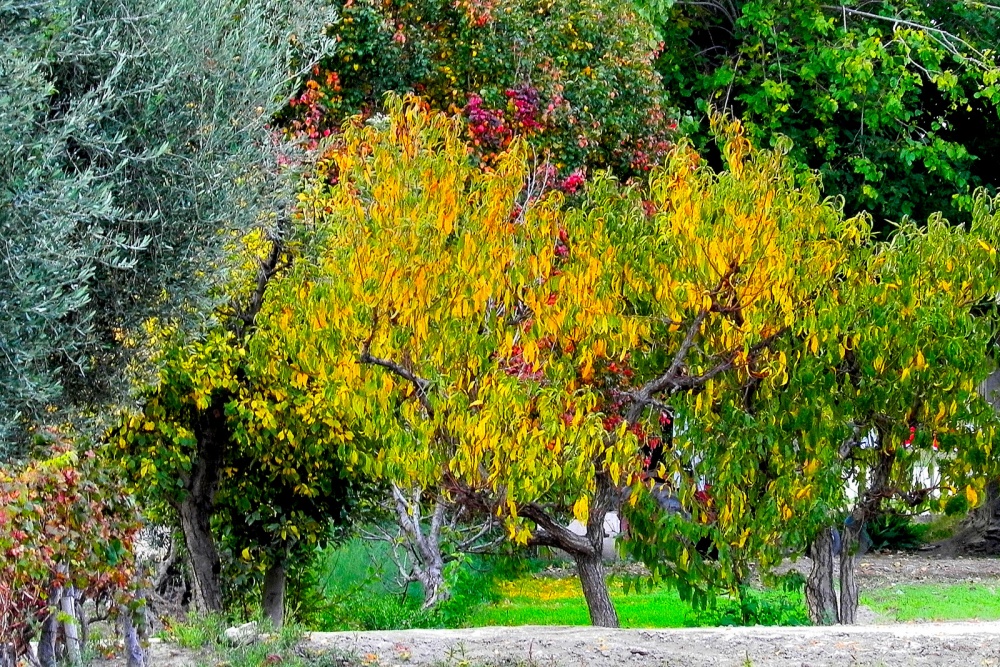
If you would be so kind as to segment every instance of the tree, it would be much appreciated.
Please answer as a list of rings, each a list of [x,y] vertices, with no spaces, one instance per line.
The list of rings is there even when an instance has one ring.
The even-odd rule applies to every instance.
[[[275,349],[261,343],[256,335],[256,320],[270,282],[289,264],[291,252],[281,234],[258,231],[240,239],[230,258],[235,267],[226,291],[235,295],[228,308],[202,330],[189,331],[156,320],[148,322],[144,345],[152,375],[140,380],[137,390],[138,407],[124,411],[108,437],[118,448],[118,465],[127,472],[133,491],[151,508],[166,511],[165,519],[179,521],[192,566],[195,605],[206,611],[223,611],[222,561],[217,537],[220,533],[236,558],[265,568],[264,609],[276,626],[282,623],[286,564],[291,555],[328,537],[330,521],[343,521],[347,495],[340,450],[353,438],[302,374],[271,373]],[[288,221],[286,235],[295,223]]]
[[[287,353],[273,358],[267,375],[292,374],[316,389],[353,430],[380,445],[376,450],[357,449],[348,460],[356,468],[406,487],[433,488],[502,516],[512,541],[560,547],[574,558],[595,625],[618,624],[605,584],[601,554],[604,514],[621,502],[621,487],[641,485],[640,434],[677,403],[696,419],[705,416],[730,383],[765,370],[771,379],[783,376],[785,360],[771,351],[782,336],[811,336],[813,304],[829,288],[852,240],[860,237],[858,220],[844,220],[836,206],[821,200],[815,181],[798,182],[782,152],[753,150],[736,123],[720,122],[728,170],[716,174],[686,145],[673,152],[666,168],[653,174],[648,191],[621,187],[608,177],[598,177],[589,187],[582,207],[564,210],[559,192],[544,192],[526,165],[524,143],[514,141],[486,173],[470,162],[459,121],[428,112],[419,101],[388,98],[386,118],[348,125],[302,203],[312,233],[299,260],[273,288],[261,314],[258,344]],[[572,513],[588,527],[585,536],[575,535],[562,524]],[[778,497],[791,491],[787,485],[771,490]],[[634,371],[617,372],[626,358]]]
[[[980,193],[975,201],[973,226],[967,231],[935,216],[922,228],[909,221],[897,227],[891,242],[875,244],[838,292],[840,320],[839,334],[828,338],[824,387],[813,393],[836,397],[825,405],[833,418],[852,427],[837,456],[844,461],[837,467],[857,482],[857,499],[846,502],[850,517],[842,529],[839,611],[831,595],[807,595],[814,619],[854,623],[858,600],[855,566],[859,532],[883,507],[931,508],[953,512],[977,505],[987,481],[996,475],[996,458],[992,452],[997,416],[977,388],[995,366],[996,316],[990,305],[998,292],[996,246],[1000,232],[997,202]],[[832,571],[814,568],[809,589],[832,591]],[[919,468],[928,468],[937,480],[926,481],[917,474]]]
[[[469,120],[467,135],[478,156],[488,164],[515,136],[526,136],[539,155],[546,155],[563,180],[592,169],[610,168],[621,178],[640,175],[662,159],[673,138],[676,123],[668,111],[659,76],[652,65],[656,47],[652,26],[624,0],[511,0],[501,6],[480,0],[352,1],[335,3],[343,19],[327,31],[338,41],[338,50],[323,60],[283,116],[291,128],[311,143],[338,129],[347,116],[379,109],[385,92],[418,93],[436,110],[452,113],[460,108]]]
[[[711,105],[743,117],[754,140],[766,146],[778,134],[790,137],[795,144],[792,154],[800,163],[821,172],[827,193],[844,196],[846,212],[871,211],[880,230],[885,220],[900,221],[904,215],[922,221],[938,210],[954,221],[969,221],[976,186],[997,187],[998,125],[1000,69],[994,44],[1000,31],[1000,11],[988,4],[968,1],[896,2],[822,2],[814,0],[688,2],[683,0],[638,0],[637,5],[655,20],[665,45],[657,64],[670,99],[688,112]],[[709,134],[701,131],[696,142],[707,145]]]
[[[222,234],[253,229],[268,214],[281,210],[287,193],[276,168],[274,145],[264,127],[279,106],[295,64],[310,56],[310,42],[291,49],[288,34],[317,35],[329,16],[323,11],[302,12],[296,3],[275,0],[188,2],[139,1],[13,1],[0,6],[0,153],[0,232],[5,240],[0,255],[6,268],[0,281],[0,398],[5,406],[0,440],[5,446],[25,441],[25,427],[52,418],[46,408],[65,408],[70,417],[120,396],[120,371],[126,364],[124,338],[150,315],[197,318],[212,306],[207,293],[219,279]]]
[[[111,609],[128,603],[134,592],[133,574],[135,567],[133,545],[141,523],[131,497],[121,493],[121,480],[102,464],[95,451],[70,443],[59,433],[47,433],[46,454],[23,466],[0,466],[0,666],[15,667],[29,651],[29,640],[38,640],[38,662],[45,667],[56,667],[56,639],[61,624],[68,654],[78,662],[87,626],[77,627],[77,614],[82,619],[84,602],[104,603]]]

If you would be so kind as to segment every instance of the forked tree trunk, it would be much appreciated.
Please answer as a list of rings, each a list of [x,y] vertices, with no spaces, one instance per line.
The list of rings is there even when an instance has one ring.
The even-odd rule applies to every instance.
[[[263,583],[262,598],[262,607],[265,617],[269,619],[274,629],[280,629],[283,625],[286,582],[286,570],[282,560],[276,559],[265,575]]]
[[[440,495],[436,495],[433,512],[429,518],[429,524],[425,527],[421,509],[422,489],[415,487],[410,490],[410,496],[393,483],[390,488],[398,524],[401,529],[411,559],[409,573],[402,572],[404,568],[400,562],[401,573],[410,581],[419,582],[423,588],[424,603],[421,608],[429,609],[450,598],[450,592],[445,582],[444,573],[445,564],[441,546],[441,531],[445,524],[446,500]]]
[[[190,559],[193,575],[195,606],[203,612],[223,612],[220,576],[221,572],[221,562],[211,529],[211,520],[215,510],[214,502],[219,483],[223,459],[229,436],[225,414],[225,399],[221,396],[215,396],[210,407],[199,415],[196,429],[197,449],[189,477],[186,481],[184,498],[176,505],[181,521],[181,525]]]
[[[607,512],[615,507],[615,490],[606,472],[599,472],[596,477],[596,490],[590,504],[585,535],[577,535],[557,522],[542,508],[535,504],[529,504],[519,509],[521,515],[535,522],[538,528],[528,545],[550,546],[563,550],[574,559],[592,622],[595,626],[616,628],[620,626],[617,613],[609,595],[602,558],[604,536],[604,523]]]
[[[815,625],[832,625],[838,623],[840,619],[837,596],[834,587],[833,565],[834,557],[834,547],[833,528],[825,528],[816,536],[809,549],[812,560],[812,567],[806,583],[805,594],[810,618]]]

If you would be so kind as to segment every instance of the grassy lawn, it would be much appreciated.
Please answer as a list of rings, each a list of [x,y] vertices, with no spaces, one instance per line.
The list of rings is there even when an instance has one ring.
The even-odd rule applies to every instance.
[[[868,606],[888,620],[899,622],[923,621],[976,620],[1000,620],[1000,591],[997,586],[978,584],[914,584],[894,586],[861,594],[861,603]]]
[[[499,602],[482,606],[474,610],[466,620],[469,626],[516,625],[590,625],[589,616],[578,578],[564,578],[560,579],[524,577],[518,579],[499,583],[501,598]],[[665,627],[684,627],[692,608],[681,600],[675,590],[663,589],[625,594],[620,583],[614,582],[612,586],[612,596],[623,627],[642,628]]]
[[[776,591],[748,591],[742,608],[737,600],[720,596],[715,607],[699,610],[682,600],[675,589],[664,587],[648,590],[625,593],[621,582],[611,581],[611,593],[623,628],[661,628],[753,624],[783,624],[798,625],[806,623],[806,614],[802,594]],[[507,625],[589,625],[589,617],[579,582],[575,577],[558,579],[525,576],[514,580],[499,582],[499,601],[482,605],[472,610],[464,622],[470,626]]]

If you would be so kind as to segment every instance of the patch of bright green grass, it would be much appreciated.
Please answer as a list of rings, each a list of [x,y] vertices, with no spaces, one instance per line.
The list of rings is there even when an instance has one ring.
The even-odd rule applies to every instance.
[[[862,593],[860,602],[888,620],[899,622],[921,621],[980,620],[1000,620],[1000,587],[982,584],[914,584],[898,586]]]
[[[611,592],[622,626],[626,628],[659,628],[751,624],[773,624],[800,625],[808,622],[801,592],[765,591],[745,590],[743,602],[722,596],[713,608],[699,610],[682,600],[675,589],[663,587],[645,591],[625,593],[621,582],[611,582]],[[589,615],[579,582],[575,577],[559,579],[522,577],[499,585],[500,601],[475,608],[465,620],[469,626],[499,625],[589,625]]]

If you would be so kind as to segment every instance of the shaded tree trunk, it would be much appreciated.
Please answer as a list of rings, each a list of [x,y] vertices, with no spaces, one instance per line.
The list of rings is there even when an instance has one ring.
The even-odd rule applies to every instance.
[[[121,605],[119,608],[119,613],[126,659],[126,667],[146,667],[146,656],[141,644],[136,626],[133,619],[132,612],[128,607]]]
[[[214,397],[211,405],[198,416],[196,435],[198,446],[190,474],[185,484],[185,496],[176,506],[180,516],[182,529],[192,568],[195,604],[198,609],[205,612],[221,612],[223,608],[220,577],[221,571],[221,562],[211,529],[211,520],[215,510],[214,502],[219,483],[224,455],[229,438],[225,414],[225,398],[219,395]]]
[[[992,556],[1000,555],[1000,484],[995,480],[987,484],[985,501],[982,505],[970,512],[966,519],[962,521],[954,536],[940,544],[941,555],[959,555]]]
[[[876,423],[879,450],[878,457],[870,469],[866,488],[843,527],[840,554],[840,624],[855,624],[859,602],[859,593],[856,575],[856,569],[861,535],[866,522],[876,516],[886,495],[895,458],[895,450],[886,446],[886,433],[880,424]]]
[[[833,625],[840,621],[837,596],[834,587],[833,567],[834,553],[833,528],[823,528],[809,547],[812,560],[812,567],[806,582],[805,595],[810,618],[815,625]]]
[[[276,559],[266,573],[263,581],[262,600],[262,609],[266,618],[270,620],[273,627],[278,630],[283,626],[286,582],[286,569],[282,560]]]
[[[58,624],[55,609],[50,609],[50,612],[43,622],[40,633],[37,651],[37,656],[39,667],[57,667],[56,641],[58,632]],[[60,595],[57,593],[53,599],[57,599]]]
[[[17,663],[16,652],[13,643],[0,643],[0,667],[17,667]]]

